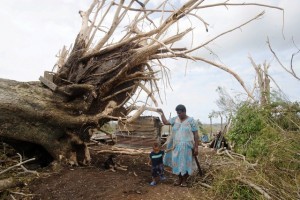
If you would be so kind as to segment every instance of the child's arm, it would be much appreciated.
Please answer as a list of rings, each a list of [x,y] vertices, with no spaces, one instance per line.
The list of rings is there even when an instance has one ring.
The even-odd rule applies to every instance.
[[[150,166],[152,165],[152,162],[150,157],[147,164]]]

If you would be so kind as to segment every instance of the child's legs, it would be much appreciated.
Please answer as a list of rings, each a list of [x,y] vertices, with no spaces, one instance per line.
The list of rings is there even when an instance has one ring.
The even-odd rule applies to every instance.
[[[152,166],[152,170],[150,171],[152,171],[151,175],[152,173],[152,178],[154,182],[158,182],[156,180],[158,179],[156,178],[160,176],[160,170],[159,166]]]
[[[159,173],[158,171],[159,175],[160,176],[164,176],[164,166],[165,165],[161,164],[159,166]]]

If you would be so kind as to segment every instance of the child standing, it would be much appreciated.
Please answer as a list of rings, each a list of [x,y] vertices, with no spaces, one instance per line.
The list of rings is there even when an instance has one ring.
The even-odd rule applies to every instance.
[[[158,178],[160,178],[160,180],[165,180],[164,174],[163,161],[164,151],[160,149],[160,146],[158,142],[155,142],[153,145],[153,150],[150,154],[149,156],[150,158],[148,164],[152,166],[152,171],[151,169],[152,177],[152,181],[150,184],[151,186],[155,186],[157,183]]]

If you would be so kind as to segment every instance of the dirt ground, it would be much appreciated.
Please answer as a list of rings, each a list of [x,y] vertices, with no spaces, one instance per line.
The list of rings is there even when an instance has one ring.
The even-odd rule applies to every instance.
[[[70,199],[74,200],[81,199],[107,199],[111,200],[130,199],[134,200],[151,199],[169,200],[176,199],[204,199],[206,189],[202,187],[196,187],[190,180],[188,187],[183,187],[173,186],[176,177],[167,171],[165,172],[167,179],[155,186],[150,186],[151,178],[150,168],[147,164],[148,155],[118,155],[117,160],[123,165],[129,166],[127,171],[118,170],[114,172],[104,169],[103,164],[109,154],[96,154],[92,152],[93,161],[91,166],[87,167],[66,167],[55,172],[45,169],[40,173],[40,177],[35,179],[28,184],[28,189],[31,194],[35,194],[30,199]]]

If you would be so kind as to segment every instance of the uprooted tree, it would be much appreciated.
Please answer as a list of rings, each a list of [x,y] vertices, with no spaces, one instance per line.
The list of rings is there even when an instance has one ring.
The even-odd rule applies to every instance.
[[[88,10],[79,12],[82,18],[82,25],[72,48],[68,49],[64,47],[60,52],[55,71],[48,73],[40,78],[41,82],[19,82],[11,80],[0,79],[0,134],[2,141],[11,145],[19,151],[28,155],[35,155],[48,163],[52,160],[60,160],[75,164],[79,163],[86,164],[90,162],[90,154],[85,142],[91,137],[89,129],[101,126],[111,120],[119,120],[125,123],[133,120],[146,110],[156,110],[148,106],[147,101],[143,104],[138,105],[134,100],[128,104],[135,94],[144,91],[157,107],[154,93],[160,93],[157,84],[158,72],[165,73],[169,70],[161,63],[161,59],[174,58],[182,58],[194,61],[202,61],[230,73],[241,85],[251,98],[251,93],[247,90],[242,79],[230,68],[199,56],[195,56],[194,52],[207,46],[211,42],[223,35],[240,28],[263,15],[263,12],[234,28],[225,31],[200,44],[195,41],[190,49],[178,47],[177,43],[184,37],[191,36],[194,26],[204,25],[203,31],[208,31],[208,23],[201,18],[199,10],[221,6],[225,7],[236,6],[262,6],[281,10],[283,9],[267,5],[248,3],[229,3],[229,1],[212,4],[203,4],[204,0],[188,0],[184,5],[176,6],[167,0],[163,1],[156,7],[147,0],[143,2],[136,0],[102,1],[94,0]],[[189,20],[198,22],[190,27],[178,25]],[[136,110],[132,117],[127,116],[132,110]]]

